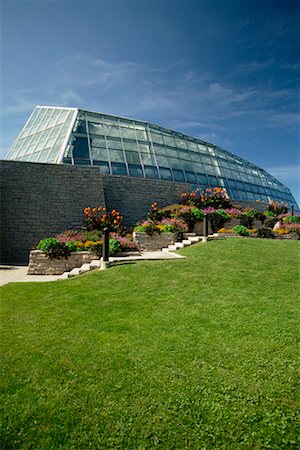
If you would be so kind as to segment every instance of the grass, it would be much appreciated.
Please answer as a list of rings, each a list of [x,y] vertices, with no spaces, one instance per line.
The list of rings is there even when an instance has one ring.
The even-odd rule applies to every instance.
[[[121,264],[103,272],[97,271],[68,280],[51,283],[16,283],[1,287],[2,319],[1,351],[2,355],[2,449],[253,449],[280,449],[299,448],[299,279],[299,243],[295,241],[229,239],[195,245],[180,252],[188,257],[184,260],[154,261]]]

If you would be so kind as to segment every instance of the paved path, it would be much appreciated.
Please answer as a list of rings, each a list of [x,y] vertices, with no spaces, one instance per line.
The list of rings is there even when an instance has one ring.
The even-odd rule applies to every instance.
[[[0,286],[8,283],[15,282],[45,282],[58,280],[62,278],[61,275],[27,275],[28,266],[7,265],[0,265]],[[138,260],[151,260],[172,259],[185,258],[185,257],[175,253],[158,251],[152,252],[143,252],[139,255],[135,255],[122,257],[110,257],[109,259],[111,263],[118,262],[122,262]]]

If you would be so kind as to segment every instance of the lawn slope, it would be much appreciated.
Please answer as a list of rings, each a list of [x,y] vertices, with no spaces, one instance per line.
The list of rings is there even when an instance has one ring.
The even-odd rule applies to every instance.
[[[1,436],[3,449],[202,449],[299,448],[299,288],[299,243],[295,241],[281,241],[242,239],[229,239],[195,245],[180,252],[188,258],[183,260],[151,261],[121,264],[103,272],[96,271],[70,280],[48,283],[14,283],[1,288],[2,425]]]

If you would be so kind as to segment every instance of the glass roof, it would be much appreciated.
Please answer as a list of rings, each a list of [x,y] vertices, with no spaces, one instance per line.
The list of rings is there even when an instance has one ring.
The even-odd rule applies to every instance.
[[[198,187],[202,189],[219,186],[226,190],[233,200],[271,200],[297,205],[289,189],[261,168],[213,144],[145,122],[71,108],[42,107],[38,106],[33,112],[11,149],[6,159],[35,162],[56,163],[97,166],[101,173],[190,183],[193,188]]]

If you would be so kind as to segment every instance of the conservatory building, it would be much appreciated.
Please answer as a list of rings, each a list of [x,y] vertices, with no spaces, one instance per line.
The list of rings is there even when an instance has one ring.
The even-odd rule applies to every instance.
[[[168,181],[172,182],[187,183],[191,189],[197,187],[201,190],[213,187],[222,187],[234,201],[263,201],[267,203],[271,200],[297,206],[289,189],[264,170],[249,162],[213,144],[146,122],[73,108],[65,108],[45,106],[37,106],[33,112],[8,153],[6,160],[65,165],[88,166],[95,166],[100,174]]]

